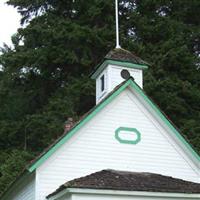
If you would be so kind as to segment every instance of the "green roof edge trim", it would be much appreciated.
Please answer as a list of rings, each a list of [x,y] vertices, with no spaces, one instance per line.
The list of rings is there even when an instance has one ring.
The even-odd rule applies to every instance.
[[[102,64],[100,64],[91,76],[92,79],[94,79],[104,70],[106,66],[110,64],[111,65],[115,65],[135,69],[140,69],[144,70],[149,68],[147,67],[149,66],[140,64],[135,64],[130,62],[117,60],[106,59]]]
[[[130,80],[129,80],[119,88],[113,94],[103,101],[97,105],[96,109],[87,116],[81,121],[65,136],[46,153],[38,160],[34,163],[28,168],[29,172],[32,172],[38,167],[49,157],[61,146],[75,134],[81,127],[85,124],[94,116],[100,111],[110,102],[116,97],[130,84]]]
[[[143,98],[151,107],[158,115],[162,120],[171,130],[177,137],[187,148],[198,161],[200,161],[200,157],[197,153],[193,148],[179,132],[174,126],[164,115],[160,110],[157,105],[154,104],[144,92],[136,83],[132,82],[131,81],[131,86],[135,87],[134,88]]]
[[[108,64],[112,64],[122,66],[131,68],[144,69],[148,69],[148,66],[143,64],[137,64],[125,61],[116,60],[112,60],[109,59],[104,61],[107,61]]]
[[[191,146],[185,139],[176,129],[169,120],[165,117],[157,106],[152,102],[138,85],[131,79],[129,79],[123,84],[106,99],[99,103],[95,109],[78,123],[75,127],[70,130],[66,136],[65,136],[57,143],[52,147],[40,158],[28,168],[29,172],[33,172],[36,169],[47,159],[59,148],[67,141],[84,125],[100,111],[109,103],[116,97],[128,86],[130,86],[136,90],[136,91],[150,106],[158,115],[162,120],[172,131],[176,136],[187,148],[195,158],[199,161],[200,161],[200,157]]]

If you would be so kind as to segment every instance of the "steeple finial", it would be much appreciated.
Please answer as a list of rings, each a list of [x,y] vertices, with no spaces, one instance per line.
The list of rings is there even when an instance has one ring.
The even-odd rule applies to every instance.
[[[116,20],[116,48],[122,48],[120,47],[119,36],[119,17],[118,4],[118,0],[115,0],[115,6]]]

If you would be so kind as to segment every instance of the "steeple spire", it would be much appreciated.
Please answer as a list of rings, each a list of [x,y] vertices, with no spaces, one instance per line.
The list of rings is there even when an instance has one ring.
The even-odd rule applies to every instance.
[[[116,21],[116,47],[117,49],[122,48],[120,46],[119,31],[119,17],[118,4],[118,0],[115,0],[115,7]]]

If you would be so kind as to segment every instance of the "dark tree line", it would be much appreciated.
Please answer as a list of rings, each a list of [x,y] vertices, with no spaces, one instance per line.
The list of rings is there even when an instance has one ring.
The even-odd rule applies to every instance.
[[[0,75],[0,194],[7,185],[13,180],[30,159],[39,153],[56,138],[63,133],[63,124],[69,116],[77,119],[94,105],[95,93],[94,83],[88,76],[95,66],[99,63],[109,50],[114,49],[115,42],[114,0],[9,0],[8,4],[15,7],[21,15],[21,28],[12,36],[13,48],[5,44],[1,49],[0,62],[1,66]],[[150,63],[151,67],[145,74],[145,90],[157,103],[180,129],[184,135],[195,148],[200,153],[200,20],[198,14],[200,10],[200,0],[120,0],[120,33],[122,46],[131,51]]]

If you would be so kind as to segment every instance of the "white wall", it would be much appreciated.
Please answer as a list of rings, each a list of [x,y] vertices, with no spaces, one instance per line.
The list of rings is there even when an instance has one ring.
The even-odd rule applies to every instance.
[[[139,69],[128,68],[114,65],[109,65],[108,68],[110,69],[108,69],[110,76],[109,90],[111,91],[118,85],[124,81],[125,81],[121,76],[121,71],[124,69],[128,70],[131,76],[132,77],[133,77],[136,83],[142,88],[143,88],[143,70]]]
[[[121,76],[121,72],[123,69],[128,70],[131,76],[132,77],[133,77],[136,83],[142,88],[143,88],[143,71],[140,69],[136,69],[124,67],[119,66],[115,65],[109,65],[102,71],[104,72],[100,73],[96,80],[96,102],[98,103],[104,98],[117,86],[124,81],[125,81]],[[101,92],[100,87],[101,82],[100,79],[102,76],[103,74],[105,77],[105,91]]]
[[[43,200],[47,195],[51,193],[61,185],[67,181],[104,169],[111,169],[141,172],[152,172],[184,179],[189,181],[200,182],[200,177],[197,170],[191,162],[170,138],[165,130],[142,105],[135,95],[128,89],[122,93],[102,110],[73,136],[70,140],[59,149],[37,169],[37,200]],[[115,130],[121,126],[126,127],[137,128],[141,133],[141,142],[136,145],[124,144],[120,143],[115,138]]]
[[[19,183],[18,184],[6,198],[6,200],[35,200],[35,182],[34,175],[30,175],[28,176],[27,176],[25,180],[23,182]]]

